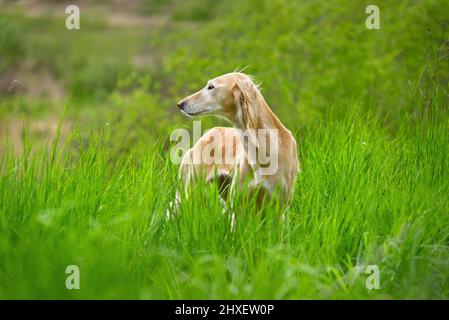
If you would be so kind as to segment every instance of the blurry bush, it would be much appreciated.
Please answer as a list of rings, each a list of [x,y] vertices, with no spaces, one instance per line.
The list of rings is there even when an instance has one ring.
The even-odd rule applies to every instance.
[[[143,13],[149,15],[157,15],[166,12],[170,13],[174,20],[207,21],[216,17],[217,9],[227,4],[221,1],[205,0],[190,0],[186,1],[166,0],[143,0],[141,6]],[[227,5],[232,4],[233,1],[229,1]]]
[[[105,98],[109,92],[112,92],[116,87],[118,79],[127,75],[131,72],[132,69],[130,64],[116,63],[118,62],[110,58],[104,60],[98,61],[95,63],[89,62],[91,63],[84,64],[75,72],[69,82],[69,89],[72,95],[80,99],[86,99],[93,96],[97,98]]]
[[[163,101],[158,93],[159,83],[153,79],[148,75],[141,77],[136,74],[132,75],[120,81],[117,89],[109,98],[108,107],[106,113],[99,120],[106,121],[111,127],[111,135],[110,144],[115,151],[119,153],[128,151],[140,142],[144,141],[149,144],[152,144],[159,139],[163,139],[162,143],[166,144],[168,139],[167,133],[170,125],[170,119],[167,115],[168,107],[165,106]]]
[[[0,14],[0,75],[5,72],[9,68],[13,67],[23,58],[25,54],[24,35],[24,30],[22,26],[18,23],[9,17],[2,14]]]
[[[119,150],[129,149],[138,138],[153,142],[158,136],[167,137],[172,124],[190,125],[191,120],[183,118],[176,109],[175,103],[183,97],[203,87],[208,79],[241,67],[261,81],[263,94],[274,111],[293,131],[298,131],[304,123],[320,119],[329,112],[344,115],[345,109],[339,108],[344,100],[359,100],[360,112],[371,112],[384,119],[391,129],[407,114],[419,114],[424,110],[430,97],[438,97],[447,107],[449,84],[449,51],[448,22],[449,2],[440,0],[409,2],[386,0],[380,3],[381,30],[367,30],[365,24],[367,3],[363,0],[337,2],[305,0],[301,1],[273,0],[233,0],[222,2],[203,0],[144,0],[141,10],[149,14],[170,14],[173,22],[151,28],[111,28],[100,18],[83,20],[82,31],[69,33],[61,26],[62,20],[48,17],[28,19],[13,17],[0,20],[0,55],[10,64],[25,56],[33,59],[37,68],[45,68],[67,87],[75,105],[71,115],[98,124],[110,123]],[[134,60],[139,53],[151,61],[142,67],[136,67]],[[212,118],[205,118],[204,127],[224,123]]]
[[[173,19],[178,20],[204,21],[211,20],[217,16],[218,9],[223,7],[227,3],[225,2],[209,0],[194,0],[192,1],[184,1],[179,4],[175,9],[173,15]]]
[[[161,12],[163,8],[174,3],[176,1],[174,0],[142,0],[141,7],[142,14],[143,13],[149,15],[153,15],[157,14]]]
[[[363,99],[364,111],[370,110],[381,115],[388,114],[397,120],[405,112],[412,112],[418,107],[416,93],[426,64],[434,64],[438,59],[441,89],[449,77],[449,60],[428,56],[433,47],[447,46],[447,30],[449,2],[437,0],[422,2],[412,2],[384,1],[380,4],[381,30],[368,30],[365,26],[365,1],[330,2],[326,1],[246,0],[238,3],[229,14],[214,21],[191,36],[190,40],[167,58],[165,66],[166,76],[173,75],[173,94],[186,93],[204,84],[207,78],[231,71],[238,66],[247,67],[246,72],[254,74],[263,81],[262,87],[270,105],[291,126],[326,113],[336,101],[348,99]],[[435,34],[441,35],[438,40]]]

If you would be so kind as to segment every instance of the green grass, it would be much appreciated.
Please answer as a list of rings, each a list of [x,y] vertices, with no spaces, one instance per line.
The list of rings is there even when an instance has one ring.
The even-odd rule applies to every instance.
[[[359,103],[341,105],[347,110],[343,118],[331,116],[297,132],[302,158],[302,172],[284,225],[279,224],[278,203],[270,203],[266,221],[261,219],[249,202],[239,199],[237,205],[240,211],[236,233],[230,232],[228,216],[222,214],[215,187],[197,188],[181,208],[180,216],[170,221],[165,220],[165,210],[174,196],[177,167],[167,159],[169,153],[160,146],[141,148],[123,157],[116,157],[107,146],[108,130],[92,135],[84,152],[79,152],[75,131],[66,149],[53,148],[32,151],[32,141],[27,142],[24,156],[15,157],[9,152],[3,157],[0,184],[0,298],[149,298],[153,299],[198,298],[265,298],[269,299],[328,298],[449,298],[449,210],[448,113],[438,107],[419,120],[405,119],[395,134],[390,134],[374,117],[362,115]],[[382,289],[370,291],[363,286],[368,275],[355,273],[356,266],[379,265]],[[75,292],[65,289],[65,267],[71,264],[79,265],[81,272],[81,289]]]

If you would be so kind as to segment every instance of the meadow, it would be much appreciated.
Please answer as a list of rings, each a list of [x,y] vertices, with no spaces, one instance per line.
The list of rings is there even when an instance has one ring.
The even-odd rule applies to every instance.
[[[1,2],[0,21],[0,209],[0,299],[449,299],[449,5],[445,0],[417,1],[377,1],[381,14],[381,30],[368,30],[365,26],[367,1],[318,1],[254,0],[215,2],[204,0],[145,0],[123,11],[103,1],[81,2],[81,30],[69,31],[64,28],[64,12],[52,1],[36,15],[12,1]],[[279,223],[279,202],[268,202],[266,217],[259,215],[253,202],[242,193],[233,200],[240,211],[236,231],[231,233],[229,216],[223,215],[216,185],[199,186],[180,208],[180,216],[167,221],[166,210],[176,191],[178,167],[170,162],[170,133],[177,127],[192,128],[191,119],[184,118],[175,107],[178,100],[204,86],[208,79],[240,67],[255,76],[270,107],[294,134],[298,144],[301,168],[293,200],[286,212],[285,224]],[[77,265],[80,270],[80,290],[66,289],[66,266]],[[367,289],[365,268],[376,264],[380,273],[380,289]],[[202,129],[227,124],[218,119],[203,118]],[[24,87],[8,89],[11,79],[19,79]]]

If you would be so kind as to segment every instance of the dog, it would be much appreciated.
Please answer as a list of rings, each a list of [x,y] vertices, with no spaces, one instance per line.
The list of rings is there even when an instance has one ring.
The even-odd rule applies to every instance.
[[[178,205],[181,200],[181,192],[188,193],[191,188],[201,180],[209,183],[218,182],[222,199],[233,197],[241,185],[245,184],[250,196],[255,195],[257,203],[261,206],[263,199],[272,197],[277,189],[282,203],[287,204],[291,201],[299,170],[299,163],[297,153],[297,144],[292,134],[281,122],[271,110],[254,81],[252,77],[240,72],[231,72],[209,80],[203,89],[179,101],[177,105],[180,111],[189,117],[194,117],[208,115],[213,115],[227,119],[234,127],[216,127],[210,130],[199,139],[192,148],[186,151],[182,158],[179,170],[179,178],[183,187],[177,190],[175,201]],[[232,223],[235,228],[235,214],[232,208]]]

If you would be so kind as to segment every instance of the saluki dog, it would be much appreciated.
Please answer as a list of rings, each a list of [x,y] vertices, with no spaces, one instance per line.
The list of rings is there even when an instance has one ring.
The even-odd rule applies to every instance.
[[[285,204],[291,200],[299,170],[299,164],[297,154],[297,144],[291,132],[283,125],[270,108],[251,77],[241,72],[234,72],[220,76],[209,81],[203,89],[181,100],[177,105],[184,114],[190,117],[205,115],[215,115],[226,119],[233,124],[233,128],[229,127],[216,127],[210,130],[199,139],[192,148],[186,151],[182,158],[179,171],[179,176],[183,187],[178,189],[176,197],[176,206],[181,202],[181,191],[188,195],[188,190],[200,180],[207,182],[218,181],[221,190],[227,190],[222,196],[232,196],[239,184],[245,183],[247,192],[254,195],[258,204],[262,204],[263,198],[272,196],[275,190],[279,190],[280,200]],[[235,225],[235,215],[232,209],[232,224]]]

